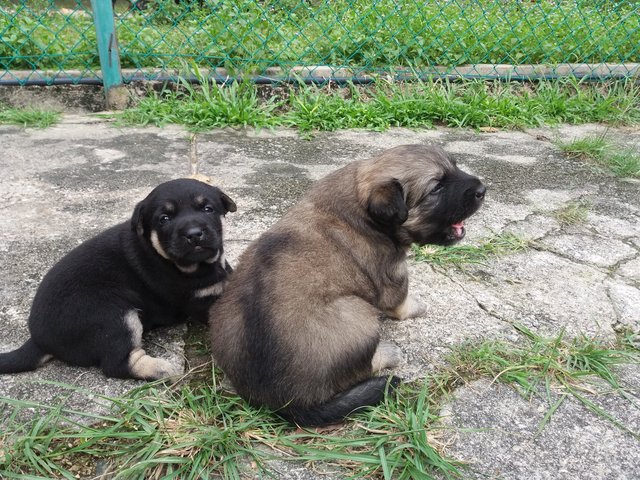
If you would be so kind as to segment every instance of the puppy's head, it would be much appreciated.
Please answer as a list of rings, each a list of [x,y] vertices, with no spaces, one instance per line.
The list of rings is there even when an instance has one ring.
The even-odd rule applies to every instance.
[[[221,257],[223,244],[223,226],[225,213],[237,211],[235,203],[218,188],[193,179],[177,179],[160,184],[143,200],[135,207],[131,222],[132,228],[144,242],[148,242],[159,255],[174,263],[184,272],[195,271],[200,262],[214,263]]]
[[[412,243],[425,244],[450,245],[462,239],[465,235],[464,220],[476,212],[484,200],[486,188],[478,178],[464,172],[439,148],[420,145],[408,145],[390,149],[368,162],[363,163],[358,179],[359,197],[371,219],[400,243],[407,246]]]

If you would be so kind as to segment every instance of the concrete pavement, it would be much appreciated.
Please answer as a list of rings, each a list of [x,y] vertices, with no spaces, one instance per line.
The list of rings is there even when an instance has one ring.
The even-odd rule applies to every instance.
[[[409,143],[436,143],[448,150],[466,170],[483,177],[489,189],[486,204],[467,224],[467,243],[477,243],[490,235],[511,232],[534,242],[531,248],[460,269],[411,262],[411,289],[430,307],[427,316],[404,322],[384,322],[383,337],[400,345],[406,358],[397,373],[407,379],[420,378],[440,365],[451,347],[468,340],[496,338],[520,340],[511,323],[519,323],[539,333],[552,336],[564,329],[569,335],[588,334],[610,339],[622,328],[640,332],[640,184],[634,180],[612,178],[584,162],[564,157],[552,141],[602,133],[606,127],[594,125],[488,133],[443,128],[416,131],[399,129],[383,132],[348,131],[318,134],[311,140],[301,139],[295,131],[223,130],[200,134],[194,139],[180,127],[152,128],[114,128],[107,120],[81,115],[66,115],[61,124],[41,131],[0,125],[0,298],[0,352],[18,347],[27,337],[26,320],[35,289],[47,269],[68,250],[90,236],[129,217],[135,204],[160,182],[196,172],[209,177],[238,203],[238,212],[228,215],[226,249],[232,265],[245,247],[293,204],[315,180],[352,160],[364,158],[391,146]],[[524,399],[511,388],[488,380],[478,380],[456,390],[441,412],[450,442],[445,453],[470,464],[464,478],[547,479],[640,479],[640,441],[568,397],[540,434],[537,428],[550,406],[544,398]],[[0,396],[52,403],[69,394],[59,386],[36,383],[43,380],[77,385],[97,394],[121,395],[139,382],[105,379],[98,370],[73,368],[54,361],[36,372],[0,377]],[[620,375],[636,406],[594,381],[588,396],[636,434],[640,434],[640,365],[623,366]],[[184,364],[184,326],[155,332],[147,337],[145,346],[155,354]],[[607,137],[613,143],[640,150],[640,128],[607,129]],[[555,212],[577,201],[587,206],[586,220],[575,225],[561,225]],[[104,406],[97,396],[73,395],[65,400],[71,408],[100,411]],[[323,478],[298,466],[280,474],[280,478]]]

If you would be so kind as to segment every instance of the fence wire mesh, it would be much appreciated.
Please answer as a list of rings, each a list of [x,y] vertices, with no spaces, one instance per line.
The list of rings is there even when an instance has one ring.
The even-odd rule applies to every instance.
[[[566,0],[445,0],[427,1],[403,0],[118,0],[113,6],[123,80],[171,78],[184,71],[186,65],[195,65],[214,77],[250,77],[267,82],[295,77],[353,80],[369,79],[377,75],[535,78],[570,75],[600,78],[638,76],[640,64],[640,1]],[[0,0],[0,83],[99,83],[101,75],[93,18],[89,0]]]

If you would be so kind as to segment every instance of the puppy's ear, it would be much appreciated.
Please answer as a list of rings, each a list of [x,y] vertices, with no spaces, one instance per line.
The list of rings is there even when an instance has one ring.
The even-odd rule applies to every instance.
[[[389,181],[378,185],[372,189],[368,199],[367,209],[369,214],[375,221],[384,225],[393,226],[399,225],[405,222],[408,216],[408,209],[404,200],[404,193],[400,183],[396,178]]]
[[[137,232],[138,235],[142,236],[144,232],[143,222],[144,214],[145,207],[144,202],[141,202],[136,205],[131,220],[131,230]]]
[[[238,209],[234,201],[228,196],[224,193],[220,191],[220,197],[224,207],[226,211],[225,213],[230,212],[234,212]]]

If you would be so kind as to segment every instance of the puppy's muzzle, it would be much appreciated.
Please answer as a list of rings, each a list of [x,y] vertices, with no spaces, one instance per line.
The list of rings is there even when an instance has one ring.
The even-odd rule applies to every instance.
[[[189,244],[196,246],[200,245],[204,237],[204,232],[202,228],[198,226],[194,226],[187,229],[183,234],[184,237]]]
[[[456,242],[464,238],[466,231],[464,227],[464,220],[478,210],[484,200],[487,190],[484,184],[477,180],[477,184],[465,191],[465,203],[467,206],[467,210],[461,218],[456,220],[450,225],[446,237],[447,241]]]

